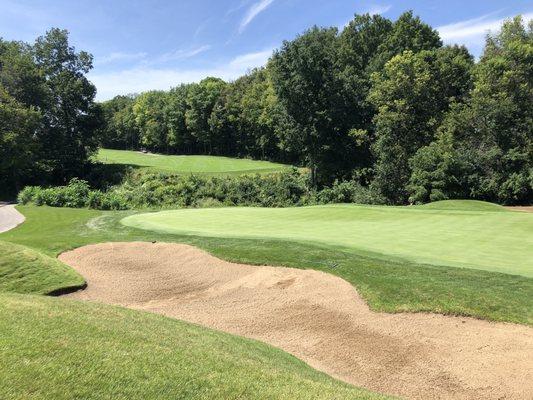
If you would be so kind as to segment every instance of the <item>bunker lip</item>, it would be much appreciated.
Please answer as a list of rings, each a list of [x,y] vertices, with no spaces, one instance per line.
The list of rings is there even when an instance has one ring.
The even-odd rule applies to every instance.
[[[440,398],[469,399],[475,398],[498,399],[524,399],[533,391],[533,329],[527,326],[432,314],[389,314],[372,312],[350,284],[340,278],[318,271],[265,266],[253,266],[226,262],[187,244],[132,242],[128,243],[108,243],[86,246],[62,254],[58,257],[85,277],[89,287],[66,297],[109,303],[157,313],[266,342],[293,354],[316,368],[344,381],[379,392],[415,399]]]

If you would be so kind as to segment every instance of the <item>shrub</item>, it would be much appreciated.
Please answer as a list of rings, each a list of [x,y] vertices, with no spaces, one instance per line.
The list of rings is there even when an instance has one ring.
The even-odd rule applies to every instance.
[[[379,191],[372,187],[365,187],[355,181],[335,181],[331,188],[325,188],[318,193],[318,202],[322,204],[335,203],[346,203],[369,204],[385,204],[386,200],[380,193]]]
[[[156,173],[131,173],[122,184],[111,187],[106,191],[91,189],[86,181],[75,179],[71,180],[67,186],[48,188],[28,187],[19,193],[19,201],[23,203],[33,202],[37,205],[46,205],[58,207],[86,207],[103,210],[117,210],[151,208],[190,207],[247,206],[278,207],[300,206],[321,203],[348,203],[383,204],[384,200],[375,190],[365,187],[354,181],[335,182],[330,188],[325,188],[318,192],[311,188],[308,177],[295,170],[268,175],[251,175],[220,177],[212,177]]]
[[[20,191],[17,197],[17,202],[21,204],[26,204],[30,202],[33,202],[37,192],[41,190],[43,190],[38,186],[27,186],[21,191]]]

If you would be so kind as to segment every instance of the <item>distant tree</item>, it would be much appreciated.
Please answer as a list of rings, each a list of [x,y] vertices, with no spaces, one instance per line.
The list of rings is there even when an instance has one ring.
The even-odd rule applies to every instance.
[[[411,175],[409,160],[420,148],[429,144],[435,137],[437,129],[440,125],[444,115],[452,102],[462,100],[468,93],[471,86],[471,69],[474,61],[464,47],[446,47],[439,49],[415,53],[408,51],[391,59],[381,72],[372,74],[373,86],[370,92],[369,99],[378,111],[374,118],[376,138],[373,148],[376,156],[375,179],[373,183],[380,192],[393,203],[404,203],[408,196],[406,186]]]
[[[223,80],[216,78],[210,77],[203,80],[198,84],[190,87],[187,98],[187,110],[185,116],[187,128],[192,135],[202,147],[205,154],[212,154],[215,139],[209,123],[209,119],[217,101],[223,92],[226,84]]]
[[[168,127],[165,118],[165,108],[167,103],[168,93],[163,91],[150,91],[141,94],[137,97],[133,106],[133,111],[136,125],[140,131],[140,140],[141,146],[154,151],[159,151],[168,152],[169,148],[168,133]]]
[[[188,95],[191,85],[183,84],[170,90],[166,98],[166,103],[163,110],[167,128],[167,140],[170,151],[174,153],[185,153],[189,154],[195,151],[194,139],[188,130],[186,122],[187,100]]]
[[[104,123],[100,132],[100,143],[103,147],[119,149],[138,149],[140,145],[140,135],[139,130],[135,122],[135,117],[133,111],[133,106],[135,102],[135,96],[130,95],[126,96],[119,95],[108,101],[101,103],[101,105]]]

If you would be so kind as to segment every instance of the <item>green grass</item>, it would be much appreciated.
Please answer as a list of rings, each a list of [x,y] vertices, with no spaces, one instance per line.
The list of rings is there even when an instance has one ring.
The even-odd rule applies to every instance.
[[[533,215],[524,213],[481,211],[463,211],[464,202],[459,202],[460,210],[452,210],[449,203],[446,209],[399,207],[375,207],[351,205],[334,205],[279,209],[238,207],[234,208],[172,210],[129,216],[122,221],[125,225],[158,232],[216,237],[277,239],[299,242],[312,242],[324,245],[342,247],[362,254],[366,253],[389,259],[402,259],[417,263],[463,267],[533,277]]]
[[[0,241],[0,292],[34,293],[39,294],[47,294],[52,293],[61,289],[81,287],[85,282],[84,279],[72,269],[57,260],[57,259],[20,245]]]
[[[205,237],[148,231],[121,225],[120,220],[134,212],[107,212],[79,209],[21,206],[19,210],[26,216],[26,222],[12,231],[0,235],[0,240],[23,244],[53,257],[62,251],[91,243],[114,241],[152,240],[187,243],[198,246],[217,256],[228,260],[252,264],[265,264],[322,270],[341,277],[354,285],[372,308],[377,311],[395,312],[404,311],[414,312],[425,311],[470,316],[498,321],[507,321],[533,325],[533,279],[521,276],[498,273],[474,269],[422,264],[403,259],[348,248],[309,242],[299,242],[278,239]]]
[[[0,293],[0,399],[44,399],[82,399],[86,400],[123,399],[342,399],[385,399],[385,397],[345,384],[313,369],[289,354],[259,342],[242,338],[153,314],[98,304],[40,296]]]
[[[175,155],[145,154],[135,151],[100,149],[95,158],[99,161],[108,164],[117,164],[128,165],[160,171],[167,172],[188,174],[227,175],[231,175],[251,173],[267,173],[278,172],[290,168],[290,166],[271,162],[246,159],[242,159],[214,156],[206,156],[196,155],[192,156],[184,155]]]

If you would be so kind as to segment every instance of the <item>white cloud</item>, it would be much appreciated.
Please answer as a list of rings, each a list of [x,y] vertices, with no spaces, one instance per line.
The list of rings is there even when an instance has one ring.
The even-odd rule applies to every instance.
[[[512,17],[498,18],[491,17],[495,14],[491,13],[480,17],[441,26],[436,28],[444,42],[449,43],[458,43],[468,45],[475,45],[480,46],[484,43],[485,37],[488,33],[498,31],[505,20]],[[526,22],[531,19],[533,19],[533,13],[523,14],[523,18]]]
[[[237,78],[245,73],[252,68],[259,67],[265,64],[272,53],[272,49],[241,55],[218,67],[199,69],[185,69],[153,68],[145,65],[122,71],[114,72],[105,72],[101,73],[91,72],[88,77],[96,86],[98,90],[97,99],[100,101],[109,99],[117,95],[122,94],[137,93],[150,90],[167,90],[182,83],[197,82],[209,76],[219,77],[226,80],[232,80]]]
[[[203,45],[198,47],[186,50],[179,50],[172,52],[165,53],[151,61],[150,63],[161,63],[175,60],[179,60],[191,58],[210,49],[212,47],[209,45]]]
[[[108,64],[119,61],[125,61],[142,59],[146,57],[147,53],[144,52],[132,53],[115,52],[103,57],[95,58],[95,64]]]
[[[368,8],[364,9],[357,13],[359,13],[363,14],[367,13],[371,15],[375,15],[378,14],[380,15],[385,13],[389,11],[392,7],[392,5],[373,5]],[[352,19],[349,20],[337,26],[340,31],[347,27],[352,20]]]
[[[246,28],[253,20],[258,15],[266,9],[272,4],[274,0],[260,0],[252,5],[248,10],[245,15],[241,21],[239,28],[239,33],[242,33]]]
[[[236,69],[245,71],[252,68],[260,66],[265,65],[268,60],[273,53],[273,49],[268,49],[263,51],[241,55],[236,57],[229,63],[230,67]]]
[[[366,11],[364,12],[372,15],[379,14],[383,14],[389,11],[392,7],[392,5],[373,5]]]

